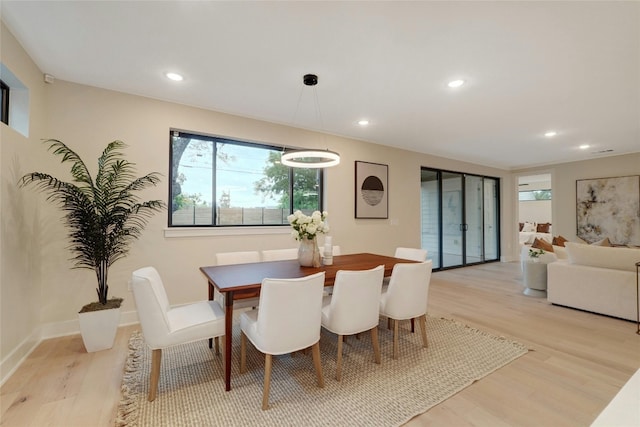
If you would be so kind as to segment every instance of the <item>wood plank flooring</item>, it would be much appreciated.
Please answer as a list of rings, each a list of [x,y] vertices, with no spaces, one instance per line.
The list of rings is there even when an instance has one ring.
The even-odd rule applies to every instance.
[[[479,266],[433,273],[429,299],[429,315],[455,319],[474,327],[519,341],[532,349],[529,353],[474,384],[437,406],[406,423],[409,427],[432,426],[588,426],[640,366],[640,336],[635,333],[635,323],[551,305],[546,300],[523,295],[519,263],[493,263]],[[80,337],[74,336],[47,340],[42,343],[0,390],[0,426],[110,426],[114,424],[124,361],[126,357],[128,336],[140,326],[120,327],[113,349],[96,353],[86,353]]]

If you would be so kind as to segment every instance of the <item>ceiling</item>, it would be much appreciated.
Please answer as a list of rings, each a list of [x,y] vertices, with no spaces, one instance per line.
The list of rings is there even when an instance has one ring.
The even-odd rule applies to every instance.
[[[640,2],[453,2],[267,2],[147,1],[1,1],[0,16],[42,71],[59,79],[328,133],[509,170],[640,151]],[[316,109],[313,89],[303,85],[302,76],[308,72],[319,75]],[[184,75],[183,82],[172,82],[163,75],[170,70]],[[466,84],[454,90],[446,85],[451,79],[464,79]],[[366,128],[356,123],[363,117],[371,122]],[[558,132],[552,139],[543,136],[549,129]]]

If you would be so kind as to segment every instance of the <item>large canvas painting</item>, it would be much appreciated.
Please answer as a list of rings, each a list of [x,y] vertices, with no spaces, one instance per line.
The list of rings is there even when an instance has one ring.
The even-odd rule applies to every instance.
[[[381,164],[371,163],[360,161],[355,161],[355,218],[388,218],[388,166]]]
[[[586,241],[592,243],[608,237],[612,244],[640,246],[640,176],[576,180],[577,209],[577,236]]]

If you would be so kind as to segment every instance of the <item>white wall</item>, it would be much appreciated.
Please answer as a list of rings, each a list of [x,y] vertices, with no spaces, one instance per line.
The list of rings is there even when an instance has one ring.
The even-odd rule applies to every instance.
[[[44,284],[38,264],[41,253],[46,251],[37,235],[32,232],[34,215],[39,208],[32,197],[26,195],[17,189],[16,182],[26,171],[26,159],[43,158],[42,154],[34,153],[33,148],[38,145],[38,135],[42,135],[46,123],[44,102],[46,89],[41,73],[4,25],[0,26],[0,61],[24,84],[29,88],[30,105],[28,122],[30,127],[28,132],[20,132],[0,122],[0,326],[0,381],[5,378],[20,361],[40,339],[41,314],[40,309],[43,299],[55,299],[56,289]]]
[[[540,223],[552,223],[552,200],[533,200],[529,201],[519,201],[519,222],[524,222],[526,221]]]

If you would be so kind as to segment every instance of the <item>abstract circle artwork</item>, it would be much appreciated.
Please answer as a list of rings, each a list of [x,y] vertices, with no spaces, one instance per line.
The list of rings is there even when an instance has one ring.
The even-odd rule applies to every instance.
[[[361,190],[362,197],[367,204],[371,206],[375,206],[379,204],[382,200],[384,195],[384,186],[382,182],[378,177],[369,175],[364,181],[362,185]]]

